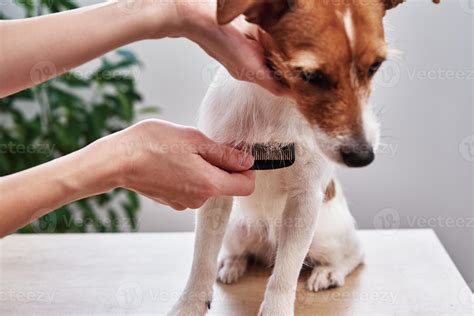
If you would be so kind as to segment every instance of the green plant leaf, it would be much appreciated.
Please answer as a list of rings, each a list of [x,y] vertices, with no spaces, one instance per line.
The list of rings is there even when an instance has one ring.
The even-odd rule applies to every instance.
[[[84,222],[88,224],[92,224],[96,231],[99,232],[106,232],[107,230],[106,228],[97,216],[94,211],[88,200],[82,200],[77,202],[76,202],[79,208],[81,209]]]
[[[141,65],[141,63],[134,53],[130,50],[124,49],[118,49],[117,52],[118,55],[122,57],[126,60],[133,63],[133,65]]]
[[[154,106],[149,106],[141,108],[138,110],[139,114],[145,115],[146,114],[156,114],[160,113],[160,109],[158,107]]]
[[[120,231],[119,226],[119,221],[118,216],[117,216],[115,211],[111,209],[108,212],[110,223],[110,231],[115,233]]]
[[[129,204],[133,210],[134,209],[135,211],[139,209],[140,205],[139,199],[137,194],[136,193],[131,191],[127,191],[127,195],[129,203]]]
[[[81,87],[86,88],[91,86],[91,82],[82,78],[76,74],[75,74],[71,72],[62,76],[57,79],[58,81],[62,82],[71,87]]]
[[[25,10],[25,15],[28,17],[32,17],[34,14],[34,0],[15,0],[16,3]]]
[[[72,1],[66,0],[58,0],[56,1],[60,1],[59,2],[63,8],[70,10],[71,9],[75,9],[79,7]]]
[[[117,99],[121,107],[121,118],[129,122],[131,122],[132,121],[134,117],[133,106],[132,102],[129,100],[125,94],[119,91],[117,91]]]
[[[137,209],[136,209],[131,205],[128,203],[122,203],[121,205],[124,210],[128,220],[128,222],[132,230],[135,231],[137,230],[137,224],[138,226],[136,215]]]

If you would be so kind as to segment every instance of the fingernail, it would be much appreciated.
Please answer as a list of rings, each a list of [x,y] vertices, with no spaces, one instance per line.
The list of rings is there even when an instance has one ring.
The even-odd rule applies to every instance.
[[[246,168],[250,168],[253,166],[254,162],[254,157],[250,154],[245,152],[241,152],[240,157],[240,163],[242,167]]]

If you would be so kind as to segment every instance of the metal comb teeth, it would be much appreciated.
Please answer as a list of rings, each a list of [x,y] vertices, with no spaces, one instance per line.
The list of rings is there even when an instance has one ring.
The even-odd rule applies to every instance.
[[[254,156],[255,162],[251,170],[269,170],[280,169],[288,167],[294,164],[295,160],[295,144],[265,143],[267,144],[256,144],[252,145],[252,155]]]

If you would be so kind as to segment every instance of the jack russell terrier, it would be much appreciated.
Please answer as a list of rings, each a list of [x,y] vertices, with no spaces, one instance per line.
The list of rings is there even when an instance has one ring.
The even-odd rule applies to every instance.
[[[224,283],[236,282],[245,273],[250,256],[273,266],[273,273],[269,279],[259,315],[293,315],[297,280],[303,264],[310,265],[313,270],[307,282],[307,291],[319,291],[343,285],[346,277],[363,261],[363,253],[356,234],[355,223],[334,173],[335,165],[342,164],[351,167],[363,167],[372,163],[379,140],[379,125],[368,101],[371,90],[371,80],[388,55],[384,36],[383,19],[387,10],[394,8],[405,0],[218,0],[217,19],[220,24],[227,24],[242,14],[255,26],[254,38],[260,42],[264,50],[267,64],[277,79],[290,90],[291,97],[277,97],[255,84],[234,80],[223,68],[218,74],[204,101],[200,115],[199,128],[217,142],[237,145],[270,143],[295,144],[296,161],[292,166],[284,169],[258,172],[255,191],[250,197],[220,197],[209,200],[197,213],[197,220],[194,258],[191,274],[183,294],[169,314],[183,316],[204,315],[211,306],[215,278]]]

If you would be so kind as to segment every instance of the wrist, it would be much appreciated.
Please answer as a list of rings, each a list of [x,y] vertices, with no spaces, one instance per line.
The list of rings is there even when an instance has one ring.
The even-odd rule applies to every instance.
[[[143,153],[142,148],[144,145],[142,139],[129,131],[134,127],[132,127],[106,137],[98,141],[97,144],[106,149],[105,156],[110,165],[109,170],[105,170],[105,176],[108,180],[107,182],[110,188],[114,189],[119,187],[129,189],[133,188],[134,179],[139,163]],[[98,143],[102,141],[102,145]]]
[[[77,189],[83,197],[105,193],[119,187],[123,186],[123,170],[121,160],[116,158],[119,151],[110,137],[106,137],[97,141],[77,152],[77,170],[76,179],[81,182],[76,184]],[[70,179],[74,182],[75,175]]]
[[[135,10],[137,19],[143,24],[143,29],[140,35],[145,39],[156,39],[168,37],[179,37],[183,36],[183,28],[184,21],[183,17],[179,14],[174,0],[163,1],[157,0],[119,0],[122,6],[126,6],[127,4],[134,9],[129,10],[129,14]]]
[[[174,0],[163,1],[155,0],[133,0],[136,6],[142,8],[141,13],[141,19],[146,25],[146,38],[180,37],[184,37],[194,41],[210,35],[208,33],[216,27],[215,15],[216,9],[212,1],[208,4],[200,2],[190,2]],[[123,2],[128,0],[119,0]]]
[[[215,15],[215,9],[208,11],[204,10],[204,12],[197,10],[193,10],[189,8],[184,8],[186,9],[181,9],[180,15],[182,16],[181,36],[185,37],[201,45],[204,40],[209,39],[213,40],[216,35],[215,33],[218,28]]]

